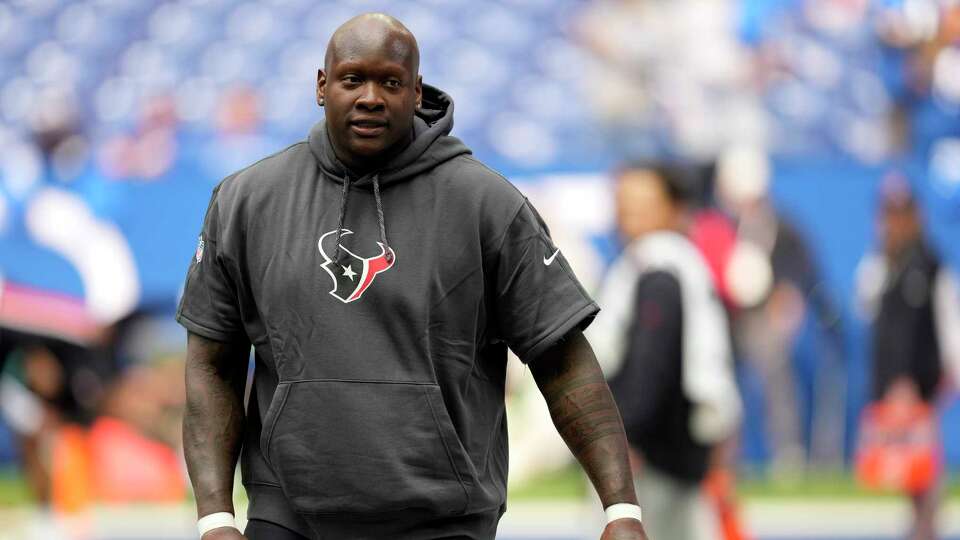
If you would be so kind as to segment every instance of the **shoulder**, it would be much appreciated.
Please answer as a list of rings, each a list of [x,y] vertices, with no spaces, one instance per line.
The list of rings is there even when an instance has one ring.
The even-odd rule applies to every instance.
[[[278,193],[286,190],[277,188],[283,184],[289,184],[299,173],[302,168],[316,166],[312,156],[306,143],[301,142],[290,146],[226,177],[213,190],[208,214],[222,243],[243,238],[243,232],[249,228],[252,220],[266,208],[266,203]]]
[[[302,140],[280,151],[265,157],[223,179],[214,190],[214,195],[220,206],[234,208],[251,198],[261,197],[271,192],[280,184],[286,183],[297,176],[300,171],[309,167],[315,167],[315,161],[306,142]]]
[[[521,191],[503,175],[488,166],[469,154],[465,154],[456,157],[438,167],[438,171],[449,184],[454,189],[475,202],[493,207],[505,206],[511,209],[514,213],[527,201]]]

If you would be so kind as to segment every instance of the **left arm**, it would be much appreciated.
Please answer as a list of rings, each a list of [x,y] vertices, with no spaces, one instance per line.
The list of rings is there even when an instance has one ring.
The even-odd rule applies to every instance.
[[[575,330],[532,362],[530,368],[535,380],[547,403],[554,425],[589,477],[605,508],[617,503],[638,504],[628,458],[627,442],[620,415],[591,347],[580,331]],[[639,521],[631,519],[619,519],[606,526],[602,540],[630,540],[647,539]]]

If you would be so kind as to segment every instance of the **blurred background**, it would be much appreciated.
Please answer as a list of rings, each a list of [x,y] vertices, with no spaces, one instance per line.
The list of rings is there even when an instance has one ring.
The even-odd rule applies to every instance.
[[[405,23],[420,40],[423,81],[449,92],[456,104],[454,131],[481,160],[510,178],[534,201],[587,288],[596,292],[629,236],[618,221],[623,175],[666,162],[682,169],[690,197],[687,234],[705,257],[729,318],[744,418],[723,465],[727,481],[711,492],[726,538],[904,538],[914,522],[909,494],[932,494],[940,536],[960,538],[960,491],[951,472],[960,469],[960,314],[955,274],[960,268],[960,0],[347,0],[7,0],[0,3],[0,517],[0,538],[190,538],[194,517],[180,446],[185,333],[172,319],[211,190],[226,175],[301,139],[322,113],[314,103],[314,81],[331,31],[356,13],[385,10]],[[576,538],[597,512],[528,375],[516,362],[511,385],[511,507],[501,527],[503,538]],[[908,374],[917,421],[880,421],[890,369]],[[903,306],[925,313],[907,332],[886,292],[903,277]],[[904,245],[923,253],[921,271],[897,277]]]

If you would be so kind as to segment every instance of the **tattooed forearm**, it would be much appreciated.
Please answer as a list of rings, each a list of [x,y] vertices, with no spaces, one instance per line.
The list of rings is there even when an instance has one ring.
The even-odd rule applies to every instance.
[[[244,343],[228,344],[210,340],[191,333],[188,339],[186,370],[186,409],[183,422],[183,438],[186,463],[196,497],[199,516],[222,511],[233,512],[232,494],[234,471],[241,447],[244,414],[243,393],[250,344]]]
[[[605,507],[618,502],[637,503],[628,461],[626,440],[620,415],[591,348],[580,332],[574,332],[531,364],[531,370],[546,401],[557,430],[589,476]]]

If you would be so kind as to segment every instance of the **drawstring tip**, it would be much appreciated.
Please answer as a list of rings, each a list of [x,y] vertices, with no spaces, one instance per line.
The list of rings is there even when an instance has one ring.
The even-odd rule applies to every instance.
[[[388,247],[385,256],[385,258],[388,264],[393,264],[394,260],[394,254],[392,250]]]

